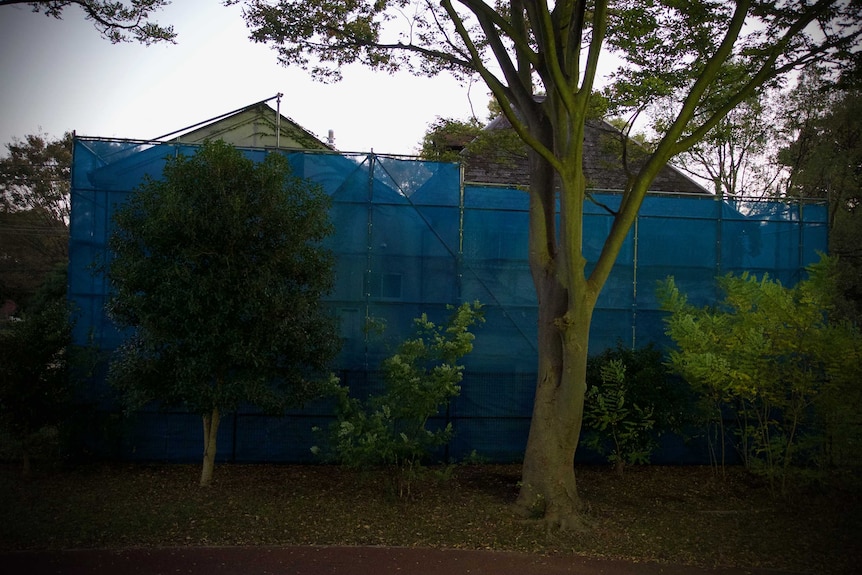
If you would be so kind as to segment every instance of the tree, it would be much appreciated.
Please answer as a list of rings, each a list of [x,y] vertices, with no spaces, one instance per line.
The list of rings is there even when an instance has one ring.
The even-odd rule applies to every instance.
[[[246,0],[244,13],[254,41],[271,44],[282,64],[302,66],[320,80],[338,80],[341,66],[358,62],[381,71],[406,69],[425,76],[449,71],[462,78],[479,75],[500,105],[501,111],[530,150],[530,211],[529,258],[539,304],[537,388],[517,507],[527,514],[543,501],[545,521],[563,526],[580,524],[581,508],[572,464],[582,425],[589,330],[594,307],[653,178],[671,158],[693,147],[735,107],[756,93],[766,81],[811,60],[845,56],[860,33],[858,23],[862,5],[845,0],[786,1],[740,0],[732,3],[703,1],[560,0],[556,2],[515,0],[491,4],[478,0],[396,0],[369,2],[346,0]],[[587,184],[583,172],[584,128],[594,96],[603,49],[615,51],[624,63],[613,76],[613,89],[607,91],[611,114],[632,118],[659,98],[677,94],[678,112],[642,163],[633,170],[600,253],[586,252],[582,227]]]
[[[425,159],[442,162],[458,161],[460,157],[460,152],[467,147],[480,136],[482,129],[478,121],[474,119],[466,120],[459,120],[451,118],[437,118],[428,128],[421,144],[420,156]]]
[[[0,324],[0,427],[16,456],[20,456],[23,464],[22,474],[29,477],[32,457],[43,445],[54,443],[58,434],[58,427],[70,417],[73,394],[73,387],[69,366],[72,325],[66,295],[66,267],[57,270],[42,287],[33,302],[16,321]]]
[[[66,133],[61,139],[52,139],[46,135],[29,135],[23,140],[14,139],[7,147],[8,155],[0,159],[0,249],[0,297],[23,301],[32,296],[57,264],[66,263],[68,258],[69,193],[72,149],[72,133]]]
[[[789,175],[782,193],[790,197],[819,198],[826,200],[829,207],[829,252],[842,260],[839,281],[846,305],[841,310],[845,315],[858,321],[862,316],[862,228],[860,206],[862,199],[862,121],[862,90],[852,86],[846,89],[825,80],[817,69],[808,70],[785,101],[786,118],[784,129],[790,135],[788,144],[778,152],[779,161],[787,167]]]
[[[712,183],[714,193],[719,196],[732,198],[759,197],[767,195],[777,174],[777,169],[773,174],[767,157],[775,140],[777,128],[768,103],[768,96],[754,96],[735,108],[706,135],[704,139],[676,158],[676,165],[689,174]]]
[[[320,299],[331,288],[333,257],[320,243],[333,230],[328,219],[328,198],[318,186],[292,175],[286,158],[273,152],[257,165],[225,142],[206,142],[194,156],[169,159],[162,180],[147,179],[116,214],[109,244],[113,257],[108,266],[108,276],[115,290],[108,307],[109,315],[122,327],[134,328],[134,333],[120,349],[108,375],[133,408],[154,400],[162,405],[182,405],[203,417],[204,451],[201,486],[209,485],[212,477],[220,415],[248,403],[275,414],[292,404],[314,396],[327,379],[327,363],[339,349],[335,321],[323,308]]]
[[[67,7],[77,6],[84,11],[86,19],[91,21],[103,37],[115,43],[136,41],[146,45],[162,42],[174,43],[176,36],[172,26],[161,26],[154,22],[149,21],[151,14],[170,3],[170,0],[132,0],[128,2],[104,0],[0,0],[0,7],[8,5],[21,4],[28,4],[34,13],[43,12],[46,16],[61,19]]]
[[[419,155],[424,159],[442,162],[462,161],[472,156],[492,158],[494,163],[505,166],[515,166],[523,163],[527,156],[527,151],[522,141],[510,130],[485,130],[476,119],[460,120],[449,118],[439,118],[429,126],[423,138]]]

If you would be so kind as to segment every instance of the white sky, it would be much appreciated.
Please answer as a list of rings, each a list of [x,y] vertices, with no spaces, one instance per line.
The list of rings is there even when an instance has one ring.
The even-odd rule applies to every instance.
[[[145,47],[136,43],[112,44],[103,38],[77,7],[67,8],[62,21],[33,13],[27,5],[0,6],[0,155],[6,155],[5,145],[14,137],[22,139],[29,134],[46,133],[55,138],[72,129],[82,136],[151,139],[282,93],[281,112],[323,140],[334,129],[336,147],[342,151],[415,154],[428,125],[438,117],[466,118],[471,115],[470,99],[477,116],[484,121],[487,115],[487,88],[478,83],[469,90],[448,76],[426,79],[404,74],[391,76],[358,67],[345,70],[343,82],[328,85],[312,81],[306,71],[278,66],[275,53],[267,46],[250,42],[240,6],[224,7],[219,0],[176,0],[153,18],[162,25],[173,25],[178,35],[177,44]]]

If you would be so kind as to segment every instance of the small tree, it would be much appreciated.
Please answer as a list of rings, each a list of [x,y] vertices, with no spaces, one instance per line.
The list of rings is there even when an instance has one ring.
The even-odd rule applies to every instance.
[[[5,437],[4,451],[21,459],[23,476],[30,476],[32,456],[46,447],[56,445],[60,426],[69,419],[72,410],[73,386],[69,371],[69,349],[72,325],[65,295],[65,269],[58,272],[46,283],[20,318],[0,325],[0,431]]]
[[[436,429],[428,428],[429,419],[439,414],[442,407],[459,394],[464,367],[458,363],[463,356],[471,352],[475,336],[470,331],[471,326],[482,321],[481,306],[477,303],[458,306],[445,325],[436,325],[423,314],[415,320],[416,336],[402,342],[395,353],[382,363],[386,391],[381,396],[371,396],[366,402],[350,396],[348,387],[337,387],[338,404],[337,421],[332,427],[331,440],[335,458],[345,464],[356,467],[384,466],[394,469],[399,495],[409,493],[411,482],[423,460],[435,449],[449,443],[453,433],[451,425]]]
[[[247,403],[277,414],[289,405],[317,394],[329,361],[339,349],[335,320],[326,313],[319,300],[331,288],[333,255],[319,244],[332,230],[328,217],[328,198],[318,186],[292,175],[284,156],[274,152],[257,165],[225,142],[207,142],[192,158],[181,155],[167,162],[162,180],[147,179],[127,203],[116,212],[110,246],[114,256],[107,271],[115,292],[109,303],[109,314],[120,326],[134,328],[134,334],[120,347],[109,376],[133,408],[153,400],[163,405],[181,405],[203,416],[204,452],[201,486],[211,483],[220,415]]]
[[[693,420],[693,394],[687,384],[670,373],[664,362],[664,354],[652,344],[637,349],[627,348],[619,341],[617,345],[589,358],[587,370],[588,389],[585,404],[585,419],[586,433],[584,444],[607,456],[621,474],[626,464],[647,463],[658,444],[658,438],[667,433],[683,434]]]
[[[607,457],[608,461],[613,464],[618,474],[622,476],[626,465],[648,463],[656,444],[651,432],[655,423],[652,407],[642,407],[630,400],[626,383],[626,367],[622,360],[614,359],[601,366],[601,386],[594,386],[588,389],[585,404],[584,422],[588,430],[584,443]]]
[[[67,133],[60,139],[52,139],[46,135],[31,134],[21,140],[15,139],[6,146],[7,154],[0,159],[0,301],[9,297],[22,305],[38,291],[55,265],[68,263],[68,247],[69,193],[72,150],[72,133]]]
[[[831,261],[809,267],[810,278],[789,289],[766,276],[759,279],[746,273],[739,276],[728,275],[719,281],[726,297],[716,309],[692,307],[670,278],[663,286],[662,306],[672,314],[667,318],[667,332],[679,347],[669,353],[670,365],[713,402],[716,420],[721,424],[726,413],[737,417],[741,454],[749,469],[766,477],[774,490],[786,490],[789,472],[807,461],[799,451],[803,442],[822,453],[825,449],[831,420],[833,430],[838,396],[857,397],[860,351],[859,334],[852,325],[830,323],[828,314],[835,288]]]

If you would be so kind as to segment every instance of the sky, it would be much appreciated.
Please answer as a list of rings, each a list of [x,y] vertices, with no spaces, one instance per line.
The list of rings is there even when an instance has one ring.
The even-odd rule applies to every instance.
[[[67,8],[61,21],[34,13],[25,5],[0,6],[0,155],[5,155],[7,143],[34,133],[58,137],[71,130],[82,136],[139,139],[152,139],[283,93],[280,112],[323,140],[333,129],[336,149],[347,152],[415,154],[429,124],[439,117],[466,119],[474,113],[481,121],[487,119],[488,94],[485,85],[463,86],[449,76],[418,78],[403,72],[392,76],[357,66],[343,69],[344,81],[328,85],[313,80],[303,69],[280,67],[273,49],[250,41],[240,6],[223,7],[220,0],[175,0],[152,18],[162,25],[173,25],[178,36],[176,45],[160,44],[147,47],[136,43],[112,44],[102,37],[77,7]]]

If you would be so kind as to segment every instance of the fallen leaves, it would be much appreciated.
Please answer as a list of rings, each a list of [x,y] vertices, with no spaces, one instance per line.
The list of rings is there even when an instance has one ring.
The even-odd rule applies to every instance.
[[[757,566],[788,570],[838,574],[847,567],[860,534],[860,500],[859,493],[815,494],[789,502],[772,501],[766,489],[750,482],[742,469],[734,470],[726,482],[715,478],[707,467],[631,467],[622,479],[605,467],[579,467],[577,479],[594,527],[586,532],[547,531],[542,524],[517,518],[512,511],[520,475],[519,465],[457,466],[449,481],[430,479],[416,483],[410,500],[397,498],[380,472],[361,473],[330,466],[219,465],[212,488],[197,488],[197,465],[128,465],[89,467],[39,474],[28,483],[19,482],[17,466],[0,466],[0,547],[5,548],[38,548],[227,545],[368,545],[510,550],[544,554],[569,554],[705,565]]]

